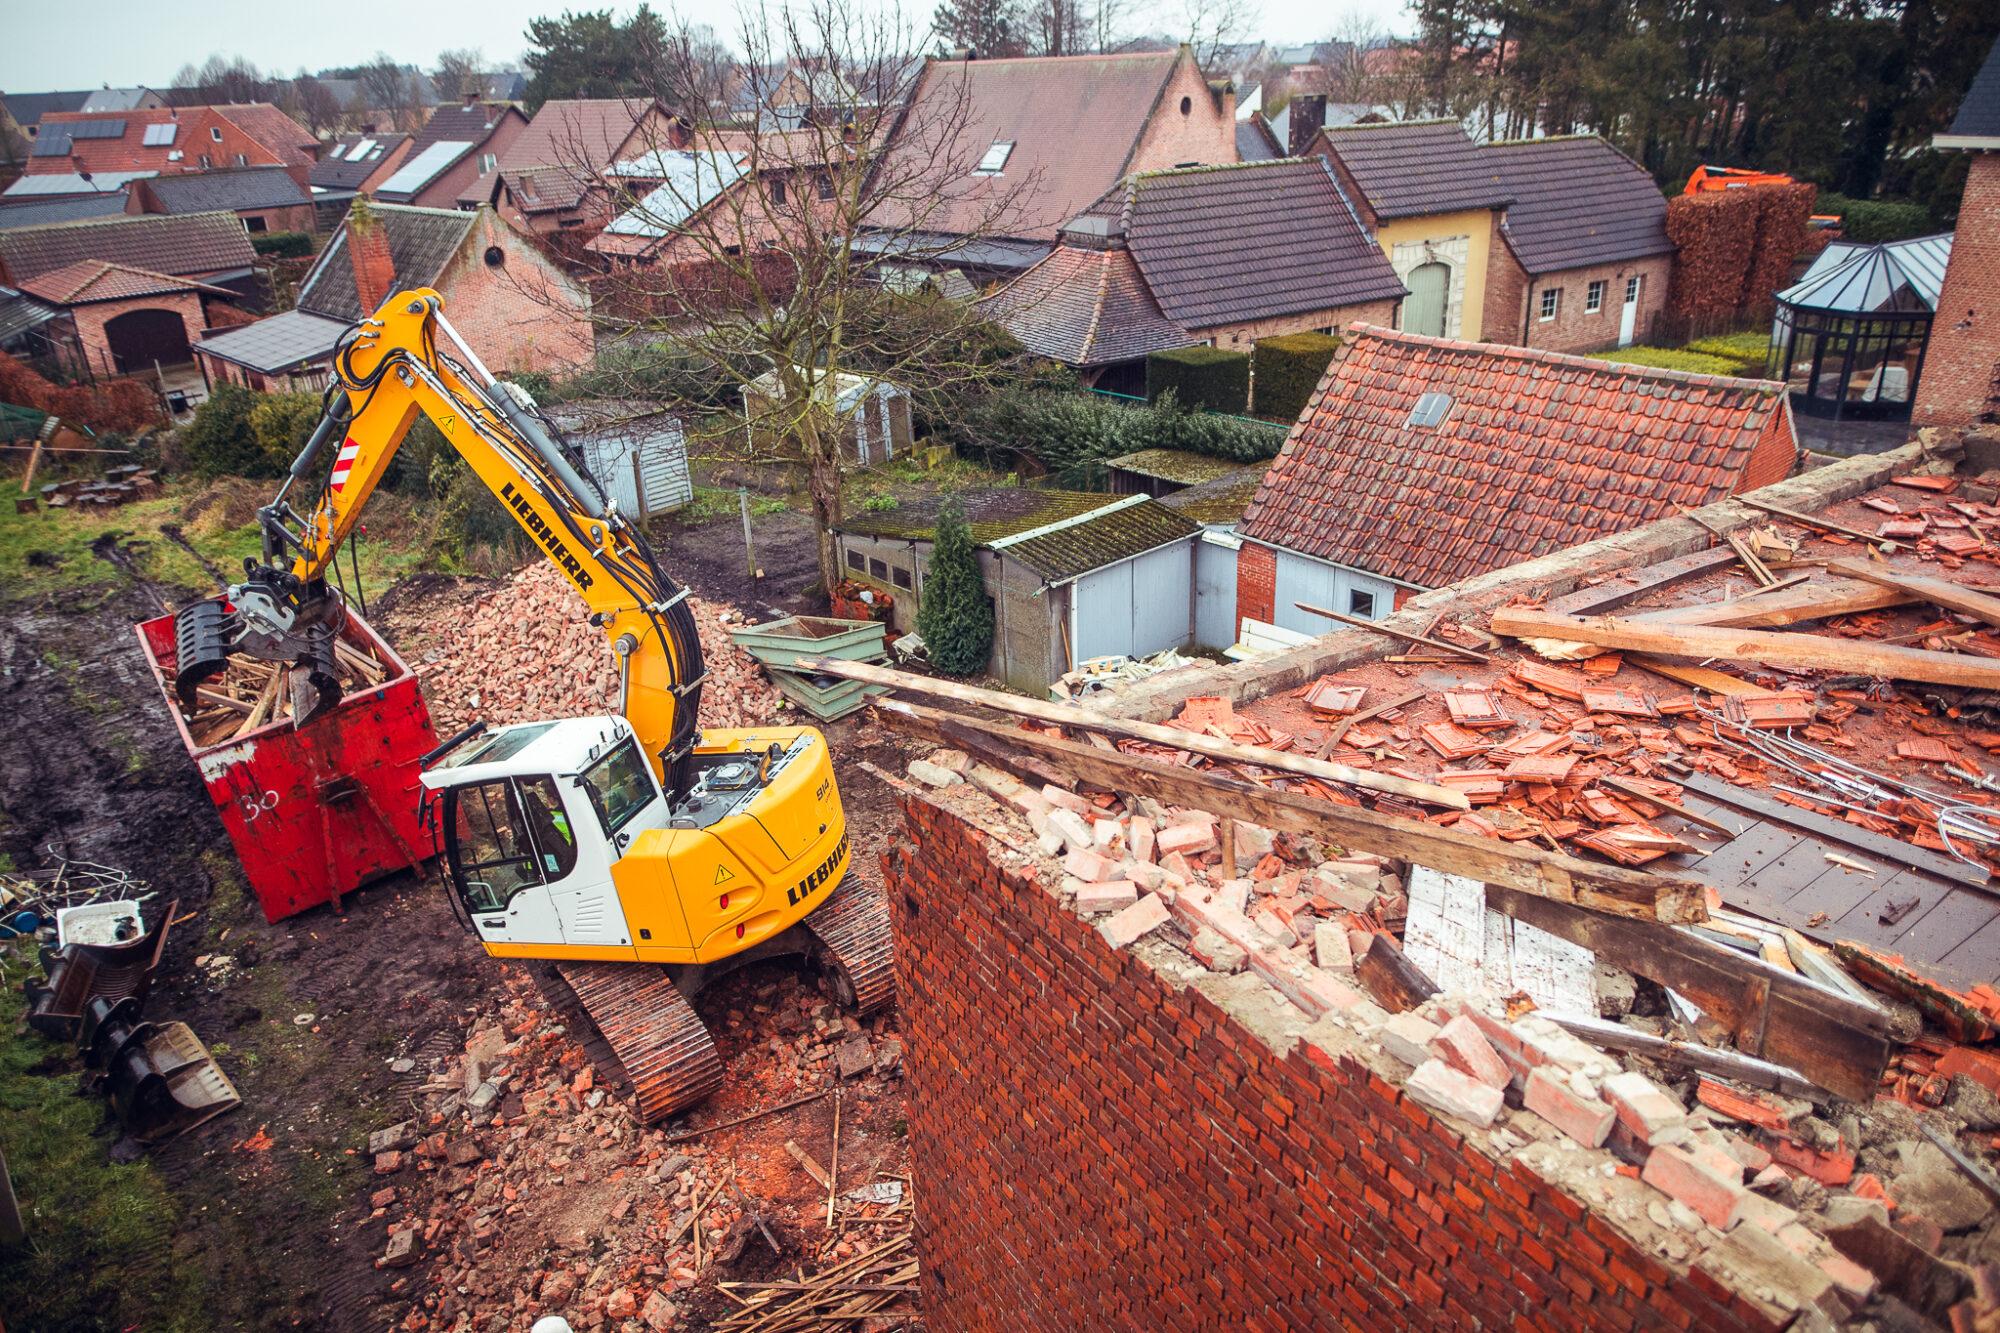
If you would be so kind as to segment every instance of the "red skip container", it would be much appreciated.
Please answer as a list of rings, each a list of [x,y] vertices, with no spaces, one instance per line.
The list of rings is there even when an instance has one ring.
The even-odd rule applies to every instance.
[[[416,864],[430,855],[430,841],[417,819],[419,760],[438,743],[417,678],[379,635],[351,612],[342,637],[381,663],[388,672],[382,685],[357,689],[300,729],[284,720],[206,749],[197,744],[173,699],[172,682],[176,666],[173,616],[162,616],[136,625],[137,635],[184,745],[198,768],[267,920],[274,922],[338,898],[369,881]]]

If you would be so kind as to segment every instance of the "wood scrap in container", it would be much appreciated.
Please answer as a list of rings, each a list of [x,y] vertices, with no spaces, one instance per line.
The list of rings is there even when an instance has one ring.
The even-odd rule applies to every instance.
[[[234,740],[262,727],[292,720],[294,707],[292,675],[302,669],[233,652],[222,673],[196,689],[194,709],[182,709],[183,720],[197,745],[204,748]],[[364,649],[337,638],[334,670],[343,694],[382,684],[388,677],[388,667]]]

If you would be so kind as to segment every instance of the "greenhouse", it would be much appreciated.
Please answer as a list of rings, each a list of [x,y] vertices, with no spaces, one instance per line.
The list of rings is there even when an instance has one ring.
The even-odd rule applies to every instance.
[[[1949,233],[1882,244],[1834,242],[1816,259],[1796,285],[1778,293],[1768,374],[1789,384],[1795,410],[1823,418],[1907,419],[1921,373],[1925,349],[1953,239]]]

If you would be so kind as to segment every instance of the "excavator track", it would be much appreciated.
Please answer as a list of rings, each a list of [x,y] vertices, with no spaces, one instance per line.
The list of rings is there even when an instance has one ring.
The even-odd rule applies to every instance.
[[[890,918],[881,889],[864,883],[851,870],[830,899],[802,922],[815,943],[815,961],[819,964],[823,985],[836,1003],[862,1017],[888,1007],[896,998]]]
[[[635,1096],[643,1123],[657,1123],[707,1098],[723,1084],[724,1066],[706,1026],[663,967],[626,963],[561,962],[554,969],[596,1031]]]

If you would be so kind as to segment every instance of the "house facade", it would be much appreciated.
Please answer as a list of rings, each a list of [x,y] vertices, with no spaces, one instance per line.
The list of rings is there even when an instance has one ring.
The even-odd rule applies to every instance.
[[[1800,456],[1788,399],[1781,385],[1615,364],[1540,350],[1463,342],[1358,325],[1348,331],[1311,400],[1241,521],[1236,614],[1318,636],[1329,622],[1296,608],[1301,601],[1370,620],[1387,616],[1406,596],[1776,482],[1789,474]]]
[[[107,173],[147,173],[169,175],[262,166],[284,167],[303,186],[318,150],[314,135],[268,103],[227,106],[155,107],[116,112],[51,112],[43,115],[25,167],[28,176],[101,176]]]
[[[472,208],[480,206],[473,183],[496,171],[500,157],[527,128],[527,118],[515,105],[469,102],[436,108],[419,132],[414,135],[400,167],[374,187],[371,197],[385,203],[424,208]]]
[[[1200,344],[1245,351],[1258,338],[1311,330],[1331,331],[1353,321],[1392,324],[1406,291],[1325,160],[1315,157],[1135,173],[1063,226],[1055,252],[984,302],[980,308],[1032,350],[1080,369],[1088,383],[1125,390],[1143,384],[1143,358],[1151,352]]]
[[[881,256],[885,264],[960,269],[981,282],[1015,276],[1052,252],[1063,225],[1132,173],[1237,160],[1234,90],[1226,83],[1211,85],[1185,45],[1179,51],[991,60],[940,58],[928,60],[911,97],[892,126],[888,156],[910,180],[927,182],[921,196],[884,200],[879,224],[856,238],[856,249]]]
[[[1398,327],[1427,335],[1477,341],[1485,338],[1486,285],[1510,193],[1480,158],[1480,152],[1456,120],[1351,124],[1321,129],[1310,138],[1305,152],[1327,158],[1369,232],[1408,291]]]
[[[1665,230],[1666,201],[1648,172],[1597,136],[1569,136],[1485,145],[1478,152],[1510,196],[1500,227],[1500,244],[1491,247],[1482,326],[1487,340],[1552,350],[1579,352],[1643,342],[1666,301],[1675,250]]]
[[[493,371],[565,372],[589,363],[595,355],[589,292],[552,263],[523,235],[489,209],[446,210],[357,203],[298,286],[297,308],[255,323],[219,331],[196,344],[197,359],[210,382],[232,382],[259,390],[324,386],[339,337],[397,290],[427,286],[440,292],[448,316]]]
[[[1949,132],[1932,140],[1936,149],[1971,154],[1955,232],[1911,418],[1916,426],[1959,426],[2000,420],[2000,43],[1996,43],[1960,107]]]
[[[655,101],[637,98],[559,99],[544,103],[527,127],[500,155],[495,172],[474,182],[470,190],[515,225],[543,235],[566,230],[593,231],[602,229],[622,202],[612,171],[615,163],[641,157],[658,148],[680,146],[674,118]]]
[[[18,290],[58,315],[43,330],[65,365],[93,377],[108,377],[182,365],[190,359],[190,339],[210,323],[215,308],[228,304],[235,294],[223,288],[101,260],[83,260],[23,281]]]

